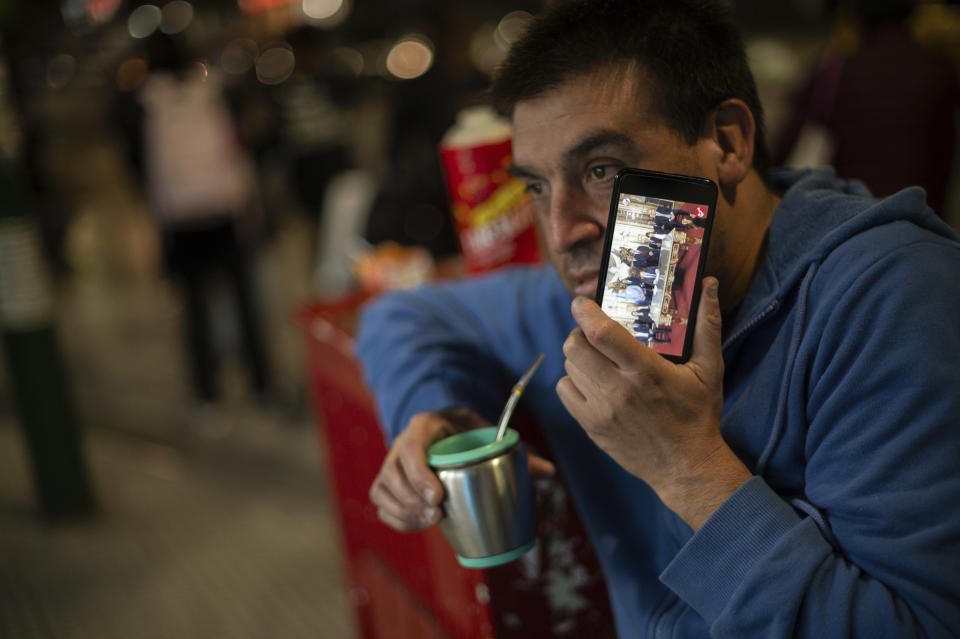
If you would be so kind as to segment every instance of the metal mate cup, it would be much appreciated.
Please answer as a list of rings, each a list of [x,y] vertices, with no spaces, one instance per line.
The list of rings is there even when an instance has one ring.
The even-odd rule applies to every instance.
[[[534,544],[535,498],[525,450],[515,430],[507,429],[503,439],[496,440],[497,428],[489,427],[462,432],[434,443],[428,450],[428,461],[444,487],[445,497],[442,506],[444,516],[439,525],[456,554],[460,565],[472,568],[486,568],[509,562],[525,554]]]

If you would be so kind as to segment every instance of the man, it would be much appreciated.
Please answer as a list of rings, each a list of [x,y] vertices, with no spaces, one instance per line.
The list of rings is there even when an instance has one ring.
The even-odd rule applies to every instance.
[[[424,449],[440,436],[495,420],[510,385],[541,350],[547,356],[524,399],[543,427],[554,459],[572,489],[603,566],[620,636],[726,637],[949,636],[960,628],[960,392],[960,290],[954,276],[960,266],[958,238],[924,205],[922,190],[912,188],[877,203],[859,183],[839,181],[828,171],[766,173],[761,108],[739,38],[723,10],[703,2],[597,0],[556,5],[515,44],[495,83],[494,94],[514,119],[514,172],[526,181],[554,269],[529,269],[387,297],[366,311],[358,346],[393,445],[370,492],[383,522],[405,531],[437,523],[442,489],[424,464]],[[720,191],[691,360],[676,366],[641,345],[593,304],[613,176],[623,166],[709,177]],[[549,474],[551,463],[535,457],[532,470]],[[922,318],[920,330],[902,331]]]
[[[650,231],[646,233],[647,242],[649,246],[654,249],[659,250],[662,248],[662,244],[665,234],[658,234],[654,231]]]
[[[682,211],[676,210],[669,206],[659,206],[655,214],[653,224],[655,233],[668,233],[672,230],[686,228],[692,226],[692,221],[689,215]]]
[[[623,291],[621,297],[639,306],[644,304],[649,308],[653,294],[653,285],[648,283],[640,282],[633,282],[627,284]]]
[[[627,281],[645,285],[654,286],[659,274],[659,270],[657,266],[650,266],[642,268],[633,267],[629,268]]]
[[[649,247],[639,247],[633,255],[632,264],[633,266],[639,268],[654,267],[659,265],[660,257],[659,251]]]

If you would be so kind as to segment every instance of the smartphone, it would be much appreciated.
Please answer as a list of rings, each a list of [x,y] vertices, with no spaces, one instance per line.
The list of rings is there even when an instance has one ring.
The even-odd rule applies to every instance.
[[[682,363],[690,358],[701,286],[717,197],[717,186],[709,179],[629,168],[619,171],[615,177],[596,298],[598,304],[606,314],[629,330],[636,339],[671,361]]]

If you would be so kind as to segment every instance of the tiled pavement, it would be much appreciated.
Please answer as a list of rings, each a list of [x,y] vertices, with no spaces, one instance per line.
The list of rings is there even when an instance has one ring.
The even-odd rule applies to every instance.
[[[90,430],[86,447],[101,509],[99,516],[89,522],[47,527],[34,517],[26,466],[17,431],[7,418],[0,427],[0,636],[10,639],[125,639],[208,638],[257,639],[269,637],[337,639],[351,636],[341,584],[338,551],[321,482],[310,480],[310,472],[283,470],[270,471],[238,453],[199,453],[115,431]]]

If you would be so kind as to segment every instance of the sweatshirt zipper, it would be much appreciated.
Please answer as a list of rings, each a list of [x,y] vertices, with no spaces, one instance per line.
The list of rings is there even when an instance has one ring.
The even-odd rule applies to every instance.
[[[750,321],[727,339],[722,345],[722,349],[724,350],[735,341],[754,328],[764,320],[779,307],[779,300],[775,300],[769,304],[757,315]]]

